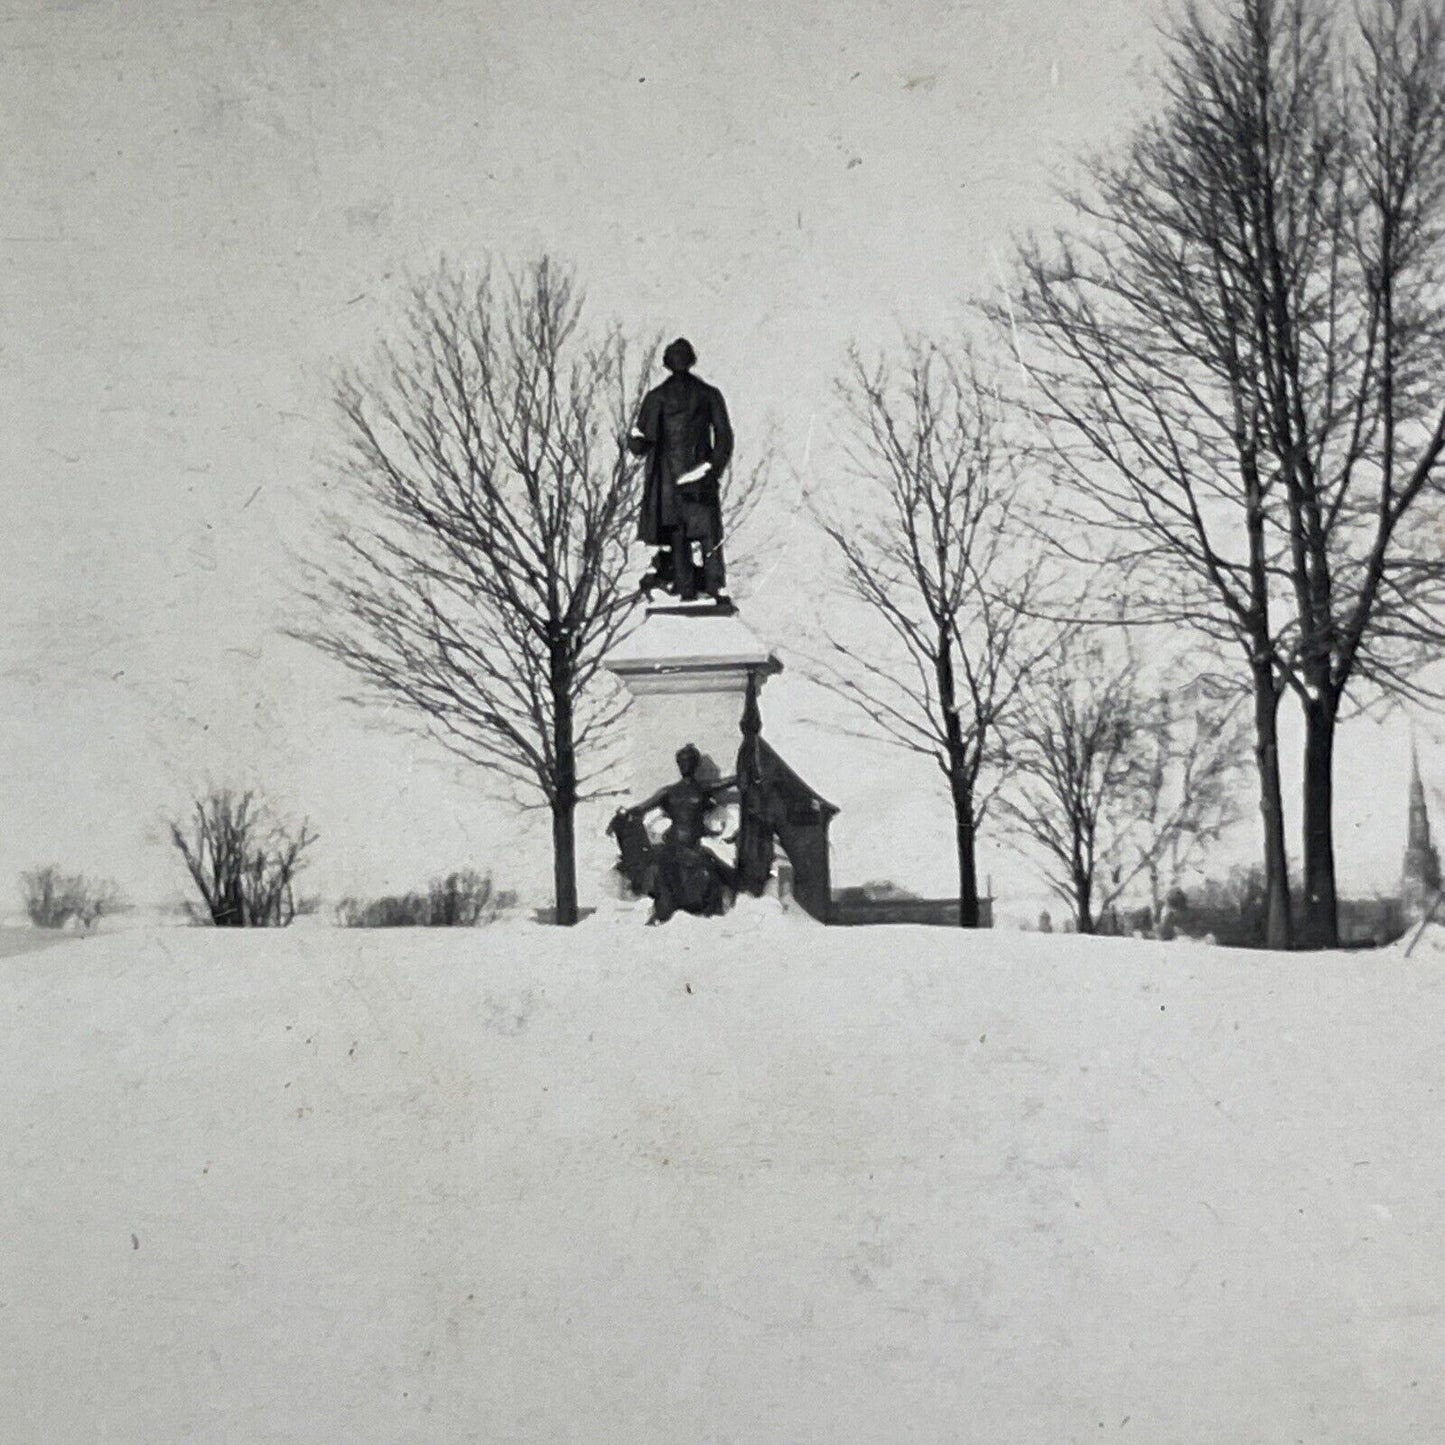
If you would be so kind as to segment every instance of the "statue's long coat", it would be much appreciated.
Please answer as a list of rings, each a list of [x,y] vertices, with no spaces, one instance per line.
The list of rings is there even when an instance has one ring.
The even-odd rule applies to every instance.
[[[717,547],[723,541],[718,484],[732,454],[733,435],[721,391],[686,372],[673,374],[646,395],[628,442],[633,454],[648,457],[639,523],[639,539],[654,546],[667,546],[678,528],[688,540],[701,542],[705,550]]]

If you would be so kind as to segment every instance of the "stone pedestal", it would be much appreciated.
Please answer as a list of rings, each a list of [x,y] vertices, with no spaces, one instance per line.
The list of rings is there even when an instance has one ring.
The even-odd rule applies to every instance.
[[[604,660],[604,665],[625,685],[633,700],[626,724],[631,736],[630,801],[640,800],[677,778],[675,753],[688,742],[695,745],[718,775],[732,775],[741,738],[740,725],[749,676],[760,689],[765,679],[782,666],[734,613],[689,612],[650,610],[643,624]]]

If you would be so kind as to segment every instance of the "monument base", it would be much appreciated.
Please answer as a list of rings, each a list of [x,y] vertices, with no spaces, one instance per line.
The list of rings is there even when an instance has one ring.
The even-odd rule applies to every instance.
[[[633,702],[627,720],[631,743],[630,800],[639,801],[677,778],[675,752],[690,742],[703,754],[702,776],[731,776],[742,737],[740,727],[749,678],[760,689],[767,676],[781,670],[781,664],[744,624],[735,610],[660,605],[650,609],[643,623],[603,661],[629,692]]]

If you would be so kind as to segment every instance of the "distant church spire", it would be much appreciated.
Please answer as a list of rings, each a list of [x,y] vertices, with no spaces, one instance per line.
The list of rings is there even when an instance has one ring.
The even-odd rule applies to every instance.
[[[1431,905],[1441,885],[1441,870],[1438,852],[1431,841],[1429,816],[1415,742],[1412,735],[1407,840],[1402,869],[1401,900],[1407,918],[1419,918]]]

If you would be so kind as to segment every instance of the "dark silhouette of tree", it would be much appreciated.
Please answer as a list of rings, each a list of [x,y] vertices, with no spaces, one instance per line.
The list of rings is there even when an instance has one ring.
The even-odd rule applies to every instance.
[[[581,331],[582,297],[571,273],[545,258],[500,283],[444,269],[414,289],[400,333],[372,368],[347,375],[337,397],[347,444],[341,463],[349,498],[330,518],[334,551],[311,572],[312,620],[292,631],[357,673],[370,697],[401,702],[419,727],[521,794],[514,801],[540,800],[552,814],[555,921],[572,925],[578,918],[574,819],[576,806],[608,761],[602,749],[626,702],[599,672],[602,658],[623,632],[638,598],[627,552],[636,532],[640,474],[625,446],[651,357],[632,358],[616,326],[589,340]]]
[[[1001,401],[974,367],[972,357],[927,340],[910,340],[899,358],[868,366],[855,351],[838,389],[849,427],[849,467],[874,505],[864,517],[830,517],[821,524],[841,557],[847,590],[885,625],[893,647],[887,657],[871,656],[860,642],[828,634],[831,660],[818,679],[861,711],[868,732],[935,761],[947,782],[954,817],[960,890],[959,926],[978,927],[977,834],[1009,763],[1000,742],[1022,683],[1045,649],[1027,613],[1040,579],[1030,532],[1016,515],[1020,484],[1004,445]]]
[[[1161,110],[1116,158],[1095,162],[1090,193],[1072,198],[1078,225],[1049,244],[1024,247],[1019,289],[995,314],[1012,328],[1069,484],[1058,512],[1105,537],[1108,559],[1126,568],[1135,617],[1193,628],[1238,650],[1253,710],[1270,946],[1293,941],[1277,741],[1278,704],[1287,689],[1300,700],[1305,722],[1303,942],[1328,946],[1338,940],[1332,830],[1333,733],[1347,694],[1422,695],[1419,663],[1443,638],[1439,463],[1445,444],[1445,301],[1440,283],[1445,214],[1445,21],[1438,0],[1372,0],[1348,28],[1317,0],[1241,0],[1222,14],[1190,8],[1172,31]]]

